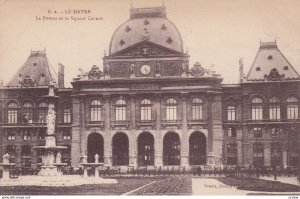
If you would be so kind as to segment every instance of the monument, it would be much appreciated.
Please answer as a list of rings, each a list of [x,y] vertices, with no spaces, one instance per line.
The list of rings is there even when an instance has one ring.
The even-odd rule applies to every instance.
[[[47,98],[48,104],[47,125],[47,133],[45,139],[45,146],[39,146],[35,147],[35,149],[43,151],[42,164],[40,172],[37,174],[40,176],[62,176],[61,168],[62,166],[66,166],[66,163],[61,163],[61,155],[60,151],[67,148],[68,147],[62,146],[56,146],[55,128],[56,114],[55,109],[55,105],[54,105],[57,98],[54,93],[54,84],[51,82],[49,86],[49,92],[47,96],[44,96]],[[57,154],[56,156],[55,158],[55,154]]]

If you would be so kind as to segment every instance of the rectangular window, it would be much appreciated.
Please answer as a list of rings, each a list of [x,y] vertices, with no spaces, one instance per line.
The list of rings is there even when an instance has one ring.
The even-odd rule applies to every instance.
[[[91,110],[91,121],[101,121],[101,107],[97,106],[96,107],[92,107]]]
[[[199,120],[203,119],[202,114],[202,105],[193,105],[192,108],[192,119],[195,120]]]
[[[7,135],[7,140],[15,140],[16,138],[15,133],[12,132],[8,132]]]
[[[8,110],[8,123],[17,123],[17,112],[19,111],[15,110]]]
[[[281,130],[281,128],[277,127],[273,127],[271,130],[271,136],[274,137],[279,137]]]
[[[235,127],[230,127],[227,129],[228,137],[236,137],[237,136],[237,132]]]
[[[71,123],[71,109],[69,108],[64,108],[63,113],[63,123]]]
[[[39,138],[40,140],[44,140],[45,138],[46,133],[46,129],[41,129],[39,132]]]
[[[121,107],[123,106],[119,107],[116,107],[116,121],[125,121],[126,119],[126,107]]]
[[[31,158],[29,157],[22,157],[22,166],[25,167],[31,167]]]
[[[254,137],[257,138],[261,138],[262,136],[262,128],[260,127],[254,127],[253,129]]]
[[[170,121],[178,120],[177,119],[177,106],[175,105],[169,105],[167,106],[166,115],[166,119]]]
[[[141,106],[141,120],[143,121],[147,121],[151,120],[151,106]]]
[[[30,140],[31,139],[31,135],[30,131],[26,130],[24,130],[23,133],[23,140]]]
[[[236,110],[235,106],[228,106],[227,109],[227,119],[228,121],[232,121],[236,120]]]
[[[270,117],[270,120],[279,120],[280,118],[280,105],[270,105],[269,113]]]
[[[71,138],[71,133],[69,129],[64,129],[62,133],[63,133],[62,137],[63,135],[63,140],[70,140]]]
[[[230,165],[237,165],[237,144],[233,143],[229,143],[231,144],[227,144],[227,164]]]
[[[253,144],[253,164],[255,167],[259,167],[264,166],[264,145],[260,143],[257,143]]]
[[[38,118],[39,123],[46,123],[46,121],[48,110],[46,109],[40,109],[38,113],[39,120]]]
[[[252,108],[252,120],[262,120],[263,116],[262,105],[253,105]]]
[[[290,120],[294,119],[298,119],[298,114],[299,110],[298,109],[298,105],[296,104],[288,104],[287,107],[287,119],[292,119]]]
[[[280,143],[272,143],[271,146],[271,165],[274,166],[282,166],[282,154],[281,147]]]

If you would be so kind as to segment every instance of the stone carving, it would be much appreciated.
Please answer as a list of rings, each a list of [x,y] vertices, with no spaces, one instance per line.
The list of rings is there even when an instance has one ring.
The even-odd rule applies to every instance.
[[[110,71],[110,76],[113,78],[118,78],[120,77],[129,78],[130,74],[130,62],[117,62],[113,63],[110,63],[110,68],[109,73]]]
[[[83,157],[82,162],[83,163],[87,163],[87,158],[89,157],[85,154]]]
[[[110,64],[106,63],[103,68],[104,71],[103,71],[105,75],[108,75],[109,73],[109,65]]]
[[[204,69],[199,62],[196,62],[192,68],[191,69],[191,74],[194,76],[199,77],[204,75]]]
[[[48,135],[52,135],[54,134],[55,126],[55,122],[56,116],[54,108],[54,104],[52,103],[50,103],[48,108],[47,123],[47,133]]]
[[[58,164],[62,163],[61,162],[61,153],[59,151],[56,156],[56,158],[55,162]]]
[[[163,62],[161,63],[162,67],[162,75],[165,76],[180,76],[182,72],[182,62],[178,61],[172,61],[174,62],[169,61],[171,62]]]
[[[129,49],[121,52],[117,54],[116,55],[116,56],[120,55],[125,56],[149,56],[166,55],[173,55],[177,54],[173,52],[166,49],[160,48],[157,46],[152,45],[147,41],[144,42],[144,43]]]
[[[134,72],[135,64],[133,62],[130,66],[130,73],[133,74]]]
[[[150,38],[147,28],[144,28],[144,31],[142,35],[142,39],[145,40],[149,40]]]
[[[161,67],[159,62],[157,62],[155,70],[155,74],[160,74],[160,69],[161,71],[160,67]]]
[[[284,74],[281,74],[281,76],[276,68],[273,68],[268,75],[266,73],[264,77],[265,78],[270,81],[278,81],[282,80],[285,76]]]
[[[24,87],[35,87],[36,86],[36,82],[28,75],[23,79],[24,80],[20,82],[23,88]]]
[[[9,164],[9,157],[10,157],[8,153],[5,153],[3,156],[3,164]]]
[[[95,154],[94,158],[95,156],[95,163],[99,163],[99,155],[97,154]]]
[[[98,67],[96,65],[92,66],[92,67],[88,74],[89,79],[90,79],[94,80],[99,79],[102,74],[102,71],[99,70],[99,67]]]

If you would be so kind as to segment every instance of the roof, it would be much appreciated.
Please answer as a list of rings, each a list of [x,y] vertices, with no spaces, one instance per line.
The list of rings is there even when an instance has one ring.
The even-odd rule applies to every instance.
[[[29,87],[48,86],[50,82],[56,82],[57,76],[54,70],[49,66],[51,66],[46,55],[45,50],[41,51],[31,51],[31,53],[23,65],[11,79],[7,84],[6,86],[9,87]]]
[[[277,45],[276,41],[274,42],[261,42],[259,50],[251,67],[248,73],[246,78],[246,82],[257,81],[275,81],[288,80],[299,79],[299,75],[292,65],[289,62],[279,49]]]
[[[164,7],[156,7],[152,8],[131,8],[131,18],[118,27],[114,33],[111,40],[110,45],[109,54],[112,54],[129,47],[142,41],[146,40],[177,51],[183,52],[183,46],[181,36],[177,28],[170,20],[166,18],[165,9]]]

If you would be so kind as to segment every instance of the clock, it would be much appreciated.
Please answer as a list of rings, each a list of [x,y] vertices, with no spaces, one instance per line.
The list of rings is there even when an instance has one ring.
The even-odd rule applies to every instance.
[[[148,65],[142,65],[140,69],[141,73],[144,75],[148,75],[151,71],[151,67]]]

